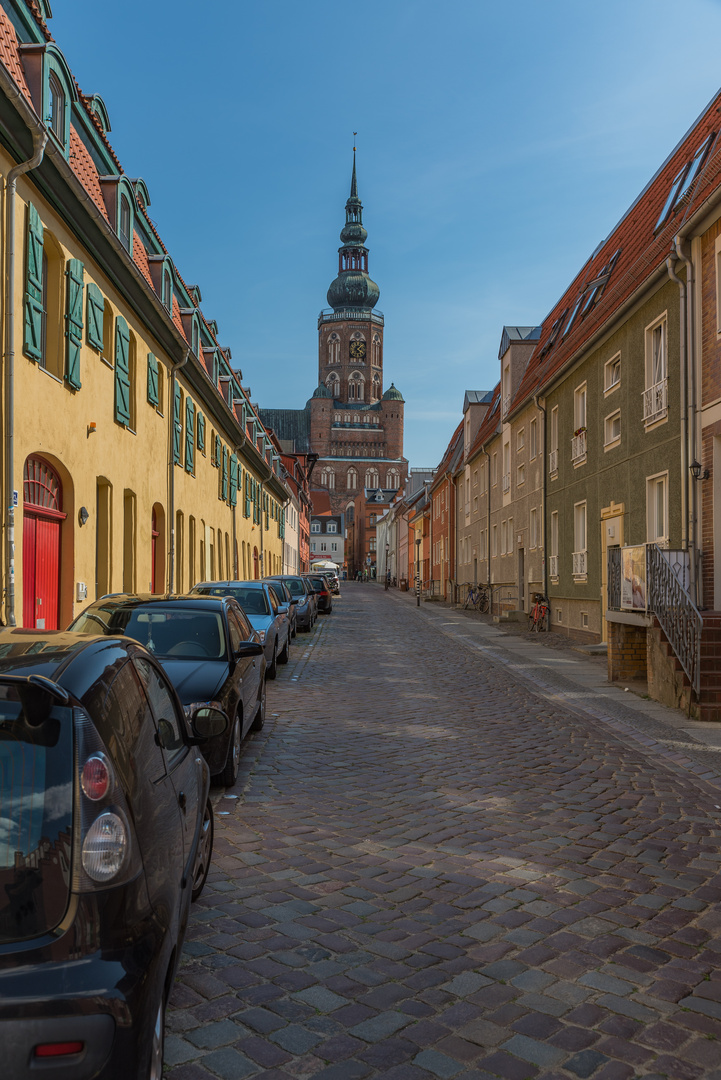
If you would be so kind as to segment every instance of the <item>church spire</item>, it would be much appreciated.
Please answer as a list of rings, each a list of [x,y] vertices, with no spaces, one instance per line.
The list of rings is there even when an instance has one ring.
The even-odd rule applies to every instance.
[[[358,195],[356,167],[356,147],[353,146],[353,165],[350,194],[345,207],[346,224],[339,235],[343,246],[339,250],[339,276],[332,282],[327,295],[328,303],[336,310],[350,309],[371,310],[379,300],[380,291],[376,283],[371,280],[368,273],[368,251],[364,244],[368,234],[362,223],[362,204]]]

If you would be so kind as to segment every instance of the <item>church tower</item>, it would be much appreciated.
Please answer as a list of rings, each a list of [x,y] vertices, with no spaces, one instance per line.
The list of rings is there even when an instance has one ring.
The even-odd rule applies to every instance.
[[[350,194],[345,206],[345,224],[340,234],[341,246],[338,250],[338,273],[328,289],[327,298],[330,307],[321,311],[318,320],[318,386],[309,404],[311,409],[310,442],[313,450],[320,455],[313,479],[328,489],[334,509],[344,510],[365,487],[398,489],[406,484],[407,462],[403,457],[403,397],[393,384],[385,393],[383,387],[384,346],[384,315],[374,309],[380,297],[379,287],[371,278],[368,270],[369,254],[365,244],[367,233],[362,220],[363,207],[357,191],[356,152],[354,148]]]

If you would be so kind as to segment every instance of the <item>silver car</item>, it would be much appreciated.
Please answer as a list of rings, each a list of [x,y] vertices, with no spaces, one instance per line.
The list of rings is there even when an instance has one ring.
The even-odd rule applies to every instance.
[[[275,679],[277,672],[277,663],[284,664],[288,662],[291,637],[290,623],[287,606],[279,603],[275,592],[264,581],[233,581],[200,583],[191,590],[191,594],[218,596],[229,596],[237,601],[254,629],[258,632],[266,659],[266,679]]]

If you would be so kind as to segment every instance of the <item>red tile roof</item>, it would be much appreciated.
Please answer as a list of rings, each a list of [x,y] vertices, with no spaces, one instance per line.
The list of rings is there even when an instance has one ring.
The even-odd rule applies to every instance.
[[[78,134],[75,127],[71,125],[70,132],[70,144],[69,163],[78,179],[89,194],[106,219],[108,221],[108,214],[102,194],[97,170],[87,148]]]
[[[459,441],[462,438],[464,421],[462,419],[454,432],[450,440],[442,458],[435,471],[434,478],[431,484],[431,490],[437,486],[445,477],[446,472],[451,468],[456,450],[457,450]]]
[[[555,376],[652,274],[663,265],[671,250],[673,240],[687,219],[718,189],[721,172],[721,117],[717,111],[718,94],[686,134],[606,239],[588,261],[544,320],[541,335],[511,406],[510,413]],[[674,179],[708,136],[715,136],[701,172],[690,190],[659,230],[655,230]],[[579,315],[567,336],[563,338],[563,328],[584,288],[595,279],[617,250],[618,258],[600,298],[584,318]],[[562,317],[563,322],[554,342],[548,347],[556,321]]]
[[[10,74],[25,98],[32,104],[30,92],[26,82],[23,68],[19,57],[17,37],[13,26],[5,11],[0,7],[0,60]]]
[[[153,282],[151,277],[147,253],[138,232],[134,230],[133,249],[133,260],[143,274],[151,288],[154,290]]]

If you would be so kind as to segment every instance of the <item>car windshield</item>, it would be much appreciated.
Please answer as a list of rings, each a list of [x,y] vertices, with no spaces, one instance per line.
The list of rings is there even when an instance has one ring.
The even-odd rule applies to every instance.
[[[172,659],[226,659],[226,641],[221,612],[185,607],[174,603],[169,605],[158,604],[127,606],[100,605],[85,612],[73,623],[72,630],[80,632],[127,636],[139,642],[155,655]]]
[[[205,586],[197,588],[197,593],[203,595],[211,595],[230,596],[235,599],[247,615],[270,615],[270,610],[266,595],[263,589],[250,586],[236,585],[232,584],[224,587],[212,586]]]
[[[49,932],[57,926],[66,911],[70,891],[73,806],[73,740],[72,709],[55,705],[49,696],[32,688],[27,691],[0,684],[0,943],[23,940]]]
[[[292,596],[296,597],[305,595],[305,589],[301,580],[297,579],[288,579],[285,583]]]

